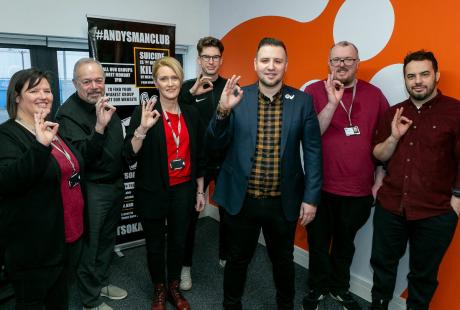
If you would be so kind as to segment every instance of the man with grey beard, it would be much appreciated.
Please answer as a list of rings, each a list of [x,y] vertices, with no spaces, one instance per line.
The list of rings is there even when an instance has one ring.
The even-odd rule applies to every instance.
[[[121,121],[115,112],[104,133],[106,137],[101,158],[94,162],[87,163],[84,171],[86,180],[85,229],[85,238],[82,250],[82,256],[77,271],[78,286],[84,309],[108,310],[113,309],[103,301],[101,296],[114,300],[122,299],[127,296],[127,292],[123,289],[108,283],[108,273],[115,241],[117,225],[119,221],[123,199],[124,189],[122,175],[122,150],[123,138]],[[56,117],[60,125],[60,134],[81,151],[86,145],[85,141],[89,139],[94,134],[93,130],[96,122],[95,105],[98,101],[109,101],[109,97],[105,97],[105,75],[101,64],[97,61],[90,58],[83,58],[75,63],[73,81],[76,90],[58,110]]]

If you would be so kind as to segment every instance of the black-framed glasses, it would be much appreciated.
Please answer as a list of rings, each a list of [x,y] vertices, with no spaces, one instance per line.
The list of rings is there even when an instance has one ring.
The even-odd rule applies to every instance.
[[[208,55],[200,55],[200,57],[203,61],[208,62],[210,62],[211,59],[216,62],[220,60],[221,56],[222,55],[214,55],[212,56]]]
[[[330,64],[333,66],[340,66],[343,61],[344,65],[349,66],[353,65],[357,59],[356,58],[352,58],[346,57],[348,58],[341,58],[337,57],[335,58],[331,58],[330,60]]]

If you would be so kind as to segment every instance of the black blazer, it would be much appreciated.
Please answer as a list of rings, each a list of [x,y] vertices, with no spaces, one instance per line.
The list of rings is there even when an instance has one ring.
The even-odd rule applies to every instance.
[[[46,147],[36,141],[35,136],[12,119],[0,125],[0,240],[6,248],[5,261],[10,271],[59,265],[63,263],[65,244],[63,209],[60,188],[61,173],[57,162],[51,154],[51,147]],[[101,150],[99,140],[94,140],[88,152],[88,160],[92,159],[99,155]],[[65,141],[78,160],[81,171],[84,171],[84,160],[80,153],[69,143]],[[101,138],[98,134],[95,139]]]
[[[139,126],[141,118],[141,109],[139,105],[135,110],[132,115],[125,139],[124,146],[125,157],[129,164],[137,163],[135,182],[135,206],[140,216],[147,218],[157,217],[165,211],[161,209],[164,204],[156,204],[152,207],[152,200],[148,203],[141,203],[143,199],[140,195],[148,192],[148,197],[154,197],[155,200],[163,200],[167,197],[169,186],[169,178],[166,140],[162,118],[163,114],[160,102],[156,102],[155,108],[160,113],[161,117],[157,123],[148,131],[144,140],[141,148],[136,155],[133,151],[131,141],[133,137],[134,131]],[[188,130],[191,159],[191,172],[192,182],[195,182],[196,178],[203,176],[205,165],[203,147],[204,129],[201,123],[198,111],[193,106],[180,104],[180,109]]]

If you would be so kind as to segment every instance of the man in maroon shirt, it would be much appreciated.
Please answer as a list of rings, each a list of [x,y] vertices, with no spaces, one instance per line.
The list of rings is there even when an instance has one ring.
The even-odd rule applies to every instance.
[[[356,78],[359,62],[358,50],[354,44],[346,41],[338,42],[331,48],[328,61],[330,74],[326,80],[319,81],[308,86],[305,91],[312,96],[320,126],[323,157],[323,183],[321,195],[321,202],[317,209],[316,218],[307,226],[309,249],[309,288],[302,305],[304,310],[316,310],[319,303],[328,293],[348,310],[356,310],[361,308],[349,292],[350,268],[355,251],[354,240],[357,232],[368,220],[374,200],[374,196],[381,183],[384,174],[381,166],[376,169],[375,161],[372,156],[372,142],[377,123],[389,107],[388,103],[380,89],[371,84]]]
[[[373,156],[387,164],[387,174],[377,196],[378,201],[374,216],[374,229],[371,262],[374,272],[372,294],[372,309],[387,309],[393,294],[399,260],[404,254],[409,240],[409,264],[407,309],[429,309],[429,304],[437,286],[437,274],[440,263],[451,241],[456,228],[460,203],[460,173],[460,101],[443,95],[436,87],[440,77],[436,60],[433,53],[421,50],[407,55],[404,61],[404,77],[409,99],[391,108],[379,123],[374,140]]]

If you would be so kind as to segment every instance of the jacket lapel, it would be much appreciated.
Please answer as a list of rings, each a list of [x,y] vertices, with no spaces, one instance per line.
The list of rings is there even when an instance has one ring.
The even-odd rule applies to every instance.
[[[247,124],[249,124],[249,129],[251,140],[251,149],[255,148],[257,135],[258,107],[258,88],[257,83],[247,88],[244,95],[245,105],[245,112],[247,119]]]
[[[281,141],[280,158],[283,158],[284,151],[286,146],[288,135],[294,114],[295,100],[295,96],[293,92],[287,87],[283,87],[282,98],[281,97],[282,103],[283,113],[282,118]]]
[[[152,145],[155,145],[155,143],[159,143],[158,149],[160,150],[159,154],[161,162],[161,169],[162,179],[166,182],[165,186],[169,186],[169,174],[168,167],[169,165],[167,157],[166,135],[165,134],[163,120],[164,117],[160,102],[155,105],[155,109],[157,109],[161,116],[157,123],[154,125],[155,129],[155,136],[153,137],[154,141],[152,141]]]

